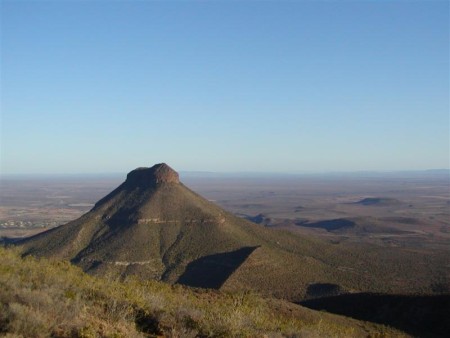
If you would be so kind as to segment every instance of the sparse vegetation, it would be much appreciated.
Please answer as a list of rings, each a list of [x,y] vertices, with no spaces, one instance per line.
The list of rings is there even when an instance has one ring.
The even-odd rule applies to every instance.
[[[311,310],[279,300],[263,298],[252,292],[222,293],[209,290],[195,290],[179,286],[173,286],[155,281],[142,282],[129,277],[125,282],[112,281],[87,275],[69,262],[29,257],[21,258],[16,250],[0,248],[0,334],[8,336],[39,337],[150,337],[158,336],[187,337],[272,336],[312,337],[329,336],[338,337],[379,336],[403,336],[400,332],[381,326]]]

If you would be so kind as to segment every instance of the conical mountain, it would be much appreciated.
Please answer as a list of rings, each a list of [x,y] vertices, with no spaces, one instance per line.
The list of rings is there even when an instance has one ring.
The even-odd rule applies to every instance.
[[[348,266],[364,266],[364,272],[372,259],[361,260],[360,251],[294,235],[288,232],[271,230],[237,217],[203,198],[180,183],[178,173],[164,163],[148,168],[139,168],[130,172],[124,183],[102,199],[86,214],[74,221],[26,239],[19,243],[25,255],[47,256],[67,259],[91,273],[106,275],[113,278],[134,275],[144,279],[154,279],[194,286],[228,289],[255,289],[263,293],[295,300],[303,299],[311,287],[325,285],[325,290],[333,293],[344,290],[383,291],[391,286],[392,274],[403,274],[393,263],[391,273],[384,268],[374,265],[370,268],[381,277],[375,279],[354,270],[349,274]]]
[[[69,259],[89,271],[121,275],[136,274],[144,278],[155,278],[174,282],[179,278],[186,264],[201,257],[241,249],[248,246],[258,246],[257,242],[241,229],[234,224],[236,218],[190,190],[180,183],[178,173],[164,163],[148,168],[139,168],[130,172],[125,182],[97,203],[91,211],[74,221],[28,239],[23,244],[26,254],[51,256]]]

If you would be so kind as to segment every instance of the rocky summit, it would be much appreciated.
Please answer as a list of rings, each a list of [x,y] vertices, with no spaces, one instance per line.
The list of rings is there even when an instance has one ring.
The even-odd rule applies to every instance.
[[[154,186],[161,183],[179,183],[179,174],[169,166],[164,163],[160,163],[162,164],[157,164],[149,168],[145,167],[138,168],[130,172],[127,176],[126,183],[130,185],[139,186],[145,187]]]

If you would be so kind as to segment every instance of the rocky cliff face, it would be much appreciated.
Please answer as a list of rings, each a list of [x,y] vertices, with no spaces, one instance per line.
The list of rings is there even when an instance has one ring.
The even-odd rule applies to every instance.
[[[138,168],[132,171],[127,175],[126,184],[133,186],[138,186],[143,187],[150,186],[154,186],[161,183],[172,183],[179,184],[179,174],[169,166],[164,163],[154,165],[150,168],[142,167],[143,168]]]

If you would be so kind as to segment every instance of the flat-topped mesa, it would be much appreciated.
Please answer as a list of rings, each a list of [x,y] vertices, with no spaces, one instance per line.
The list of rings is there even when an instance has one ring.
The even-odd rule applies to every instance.
[[[127,176],[126,183],[130,185],[146,187],[153,186],[160,183],[179,183],[179,174],[169,166],[164,163],[160,163],[162,164],[157,164],[150,168],[142,167],[134,170],[130,172]]]

